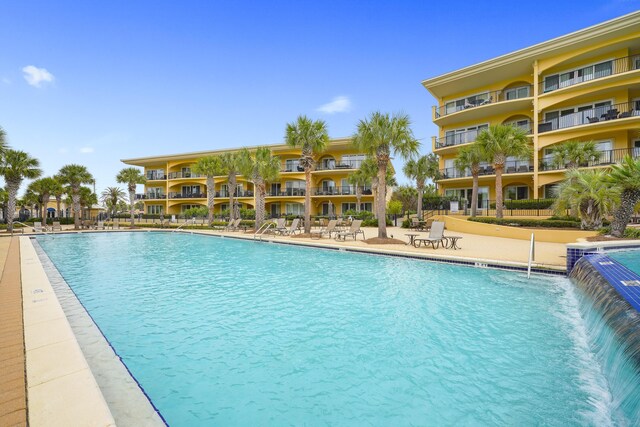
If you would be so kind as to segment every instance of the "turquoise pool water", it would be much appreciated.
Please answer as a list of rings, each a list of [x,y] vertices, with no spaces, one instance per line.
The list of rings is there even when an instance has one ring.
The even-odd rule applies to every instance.
[[[587,331],[581,319],[572,285],[563,278],[535,277],[528,281],[524,274],[410,260],[174,233],[98,233],[37,238],[42,246],[171,426],[224,425],[609,425],[628,423],[616,408],[595,355],[590,351]]]
[[[640,249],[636,249],[634,250],[621,251],[608,253],[607,254],[609,257],[617,261],[631,270],[640,275]]]

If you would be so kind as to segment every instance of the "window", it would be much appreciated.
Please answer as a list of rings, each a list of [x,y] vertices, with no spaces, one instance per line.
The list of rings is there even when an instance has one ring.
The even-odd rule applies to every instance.
[[[466,204],[469,209],[471,207],[472,193],[472,188],[463,188],[461,189],[449,189],[445,190],[445,196],[450,197],[456,198],[460,200],[466,200]],[[488,209],[489,191],[489,187],[478,187],[478,199],[477,208],[482,209]]]
[[[201,193],[200,189],[200,185],[194,185],[192,186],[182,186],[182,190],[181,191],[182,197],[186,197],[196,195],[200,195]]]
[[[348,203],[342,203],[341,210],[342,214],[343,214],[347,211],[351,210],[352,211],[356,211],[357,202],[350,202]],[[361,211],[365,211],[372,212],[372,203],[368,202],[365,202],[360,204],[360,209]]]
[[[334,158],[328,157],[330,158],[323,158],[320,163],[321,169],[326,170],[330,170],[335,169],[335,165],[336,163]]]
[[[281,208],[280,203],[272,203],[270,206],[270,213],[272,217],[279,217],[281,213]]]
[[[294,172],[299,171],[298,168],[300,162],[299,159],[289,159],[285,161],[285,171],[288,172]]]
[[[292,196],[303,196],[305,193],[305,181],[297,180],[293,180],[295,181],[286,181],[285,185],[286,189],[286,194]]]
[[[147,170],[146,175],[148,180],[153,180],[164,179],[165,173],[163,169],[150,169],[152,170]]]
[[[609,60],[604,62],[587,66],[544,77],[544,92],[547,92],[566,87],[594,79],[605,77],[612,74],[613,68],[613,61]]]
[[[526,186],[518,186],[512,185],[514,186],[508,186],[505,190],[504,198],[507,200],[519,200],[528,199],[529,193],[529,188]]]
[[[187,178],[191,177],[191,171],[190,167],[184,167],[181,169],[182,175],[182,177]]]
[[[363,154],[346,154],[341,157],[340,166],[344,167],[353,168],[359,168],[362,162],[367,157]]]
[[[449,114],[469,108],[477,106],[484,105],[491,102],[492,100],[488,92],[483,93],[447,102],[445,105],[445,114]]]
[[[517,120],[504,123],[506,125],[508,125],[520,128],[528,133],[531,129],[531,121],[528,119],[519,119],[521,120]]]
[[[483,124],[465,128],[450,130],[445,132],[445,146],[454,145],[472,142],[476,140],[478,134],[484,129],[488,128],[490,126],[487,124]]]
[[[286,203],[285,206],[285,214],[288,215],[295,215],[300,216],[304,215],[304,205],[300,203]]]
[[[544,198],[556,198],[558,194],[558,188],[559,184],[555,183],[557,184],[549,184],[544,186]]]
[[[335,189],[335,182],[331,180],[323,180],[321,186],[321,190],[323,194],[335,194],[336,190]]]
[[[181,205],[181,212],[183,212],[189,209],[195,208],[199,208],[204,207],[203,205],[195,204],[183,204],[185,205]]]
[[[163,213],[163,206],[161,205],[148,205],[147,208],[147,213],[150,214],[154,215],[158,215]]]
[[[151,199],[165,198],[164,197],[164,188],[160,187],[152,187],[147,189],[147,197]]]
[[[567,108],[559,111],[554,111],[545,113],[545,121],[550,125],[550,129],[545,130],[553,130],[590,123],[594,120],[598,120],[611,109],[611,101],[600,102],[576,107]]]
[[[520,87],[512,88],[505,90],[505,99],[507,100],[511,100],[529,97],[530,95],[530,87],[528,86],[522,86]]]

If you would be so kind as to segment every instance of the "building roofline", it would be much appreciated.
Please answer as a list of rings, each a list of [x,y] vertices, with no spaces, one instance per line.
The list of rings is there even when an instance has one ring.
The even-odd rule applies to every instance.
[[[529,58],[540,58],[545,54],[550,55],[555,50],[559,49],[622,29],[640,25],[640,10],[595,25],[518,50],[481,62],[428,79],[422,80],[422,85],[426,88],[448,83],[484,72],[499,66],[504,66],[514,62]]]

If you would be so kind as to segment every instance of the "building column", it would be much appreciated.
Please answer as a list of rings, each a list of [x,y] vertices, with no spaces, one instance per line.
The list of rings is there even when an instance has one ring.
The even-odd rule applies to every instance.
[[[539,85],[539,78],[538,61],[536,60],[533,64],[533,130],[532,128],[533,136],[533,199],[539,199],[539,179],[538,175],[539,169],[539,152],[538,135],[539,113],[538,107]]]

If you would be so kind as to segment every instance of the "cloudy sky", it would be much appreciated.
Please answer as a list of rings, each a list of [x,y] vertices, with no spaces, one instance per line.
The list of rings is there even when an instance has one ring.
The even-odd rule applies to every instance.
[[[285,124],[303,113],[327,121],[331,137],[351,136],[358,120],[374,110],[409,113],[416,136],[422,141],[422,153],[430,152],[430,138],[437,130],[431,122],[432,96],[420,85],[421,80],[552,38],[640,9],[640,0],[540,1],[523,8],[510,1],[474,2],[384,1],[272,1],[268,2],[158,1],[30,1],[6,0],[0,6],[0,124],[7,132],[10,145],[38,157],[47,176],[53,174],[65,163],[84,163],[96,177],[98,191],[113,184],[123,158],[282,142]]]

